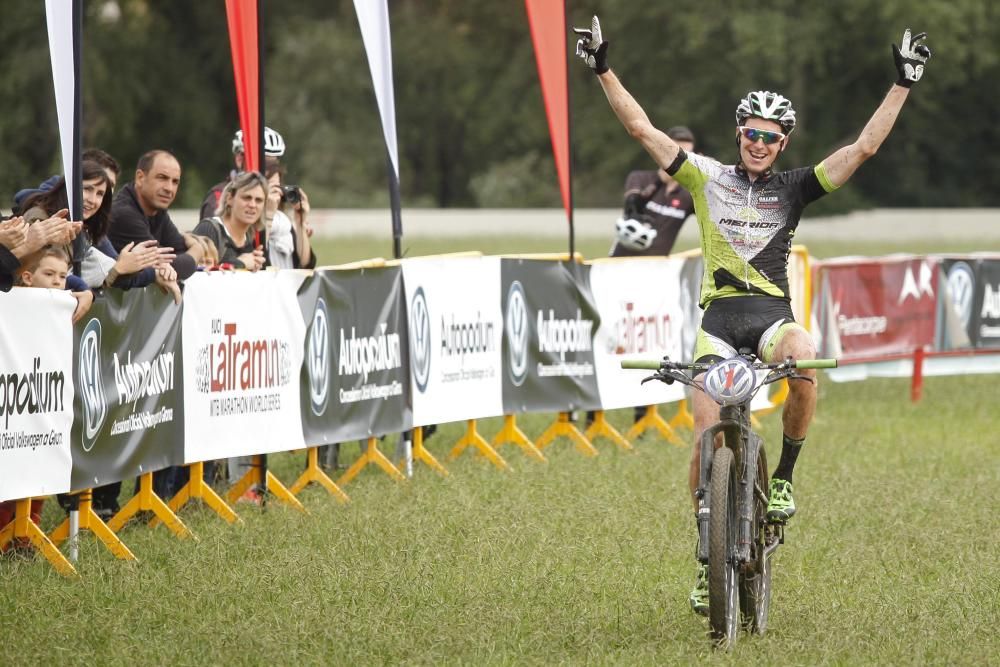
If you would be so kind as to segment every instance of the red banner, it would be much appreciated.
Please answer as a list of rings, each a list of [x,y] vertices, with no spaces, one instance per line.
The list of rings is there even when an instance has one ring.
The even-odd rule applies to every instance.
[[[260,169],[260,137],[261,133],[259,111],[259,61],[257,0],[226,0],[226,7],[239,117],[243,135],[245,170],[252,171]]]
[[[567,72],[566,67],[567,47],[565,9],[564,2],[557,0],[525,0],[537,62],[562,198],[566,213],[570,217],[570,176]]]
[[[822,269],[825,310],[818,314],[824,345],[823,354],[833,354],[844,360],[881,357],[902,354],[911,354],[918,347],[930,348],[934,345],[938,281],[937,259],[929,258],[897,259],[888,258],[874,261],[868,260],[824,263]]]

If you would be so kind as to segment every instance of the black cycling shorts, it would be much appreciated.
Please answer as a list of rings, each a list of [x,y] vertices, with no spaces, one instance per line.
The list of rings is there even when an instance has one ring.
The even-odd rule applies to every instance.
[[[781,338],[792,328],[803,330],[795,321],[789,301],[776,297],[760,295],[749,295],[720,298],[711,301],[703,316],[697,335],[694,358],[697,363],[708,363],[735,356],[741,348],[748,348],[761,360],[768,361]]]

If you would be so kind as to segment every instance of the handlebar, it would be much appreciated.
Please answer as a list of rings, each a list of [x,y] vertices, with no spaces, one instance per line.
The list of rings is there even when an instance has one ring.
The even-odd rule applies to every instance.
[[[633,369],[658,371],[662,369],[683,370],[694,370],[699,371],[707,369],[711,364],[684,363],[661,360],[653,360],[644,359],[640,360],[623,360],[620,365],[624,369]],[[838,359],[811,359],[813,360],[786,361],[769,364],[755,362],[754,367],[760,370],[771,370],[779,368],[818,369],[836,368],[838,364]]]

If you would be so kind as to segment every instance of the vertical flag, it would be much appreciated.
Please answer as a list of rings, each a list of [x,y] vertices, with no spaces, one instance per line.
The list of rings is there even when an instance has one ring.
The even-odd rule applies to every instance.
[[[258,16],[258,0],[226,0],[226,9],[240,124],[243,133],[244,155],[244,169],[248,171],[263,170],[263,161],[261,139],[263,131],[263,122],[260,102],[261,98],[260,79],[261,68],[259,47]]]
[[[567,67],[567,31],[564,2],[556,0],[525,0],[550,132],[561,193],[570,228],[570,251],[573,252],[573,224],[569,130],[569,97]]]
[[[49,46],[60,136],[63,170],[67,185],[67,191],[70,207],[70,219],[82,219],[82,193],[77,172],[80,159],[82,124],[81,68],[82,14],[81,0],[46,0],[45,4]]]
[[[392,212],[394,247],[394,253],[397,258],[401,255],[400,248],[402,229],[399,195],[399,168],[394,105],[394,92],[392,74],[391,44],[388,11],[386,0],[353,0],[358,18],[371,74],[386,144]]]

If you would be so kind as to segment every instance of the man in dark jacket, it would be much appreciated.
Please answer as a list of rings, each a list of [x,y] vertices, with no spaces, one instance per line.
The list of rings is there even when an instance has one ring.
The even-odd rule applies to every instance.
[[[177,255],[171,265],[176,272],[177,279],[182,280],[193,274],[201,257],[201,246],[187,239],[176,227],[169,216],[168,209],[176,196],[180,182],[181,170],[178,160],[165,150],[152,150],[143,155],[138,161],[134,182],[126,185],[115,196],[112,209],[110,230],[108,235],[115,249],[119,251],[129,243],[155,239],[161,247],[172,247]]]

